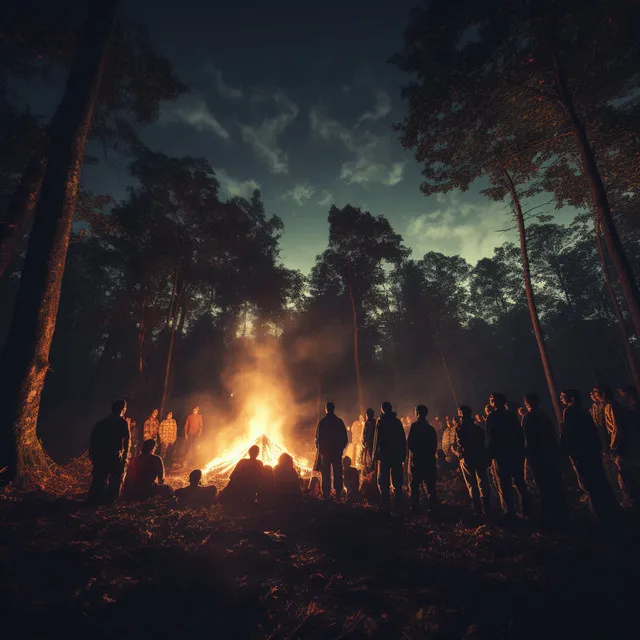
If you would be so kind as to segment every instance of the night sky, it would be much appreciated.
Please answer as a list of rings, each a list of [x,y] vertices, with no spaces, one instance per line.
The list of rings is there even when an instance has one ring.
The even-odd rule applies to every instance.
[[[215,169],[225,195],[246,195],[259,186],[268,211],[283,218],[282,258],[286,265],[307,272],[327,242],[327,216],[330,205],[351,203],[388,218],[418,259],[429,249],[452,255],[458,253],[473,263],[506,239],[496,231],[508,225],[508,211],[503,204],[489,202],[478,194],[480,189],[427,198],[420,194],[420,169],[410,153],[402,150],[391,124],[402,119],[404,110],[399,91],[406,79],[387,59],[400,48],[410,8],[417,0],[376,0],[366,3],[348,3],[331,0],[320,3],[280,0],[277,4],[246,0],[211,4],[200,0],[131,0],[127,10],[147,26],[159,51],[171,59],[179,76],[191,87],[191,92],[176,103],[165,106],[160,121],[142,131],[142,138],[150,147],[172,155],[205,156]],[[89,169],[84,179],[93,190],[121,196],[131,179],[113,156],[98,169]]]

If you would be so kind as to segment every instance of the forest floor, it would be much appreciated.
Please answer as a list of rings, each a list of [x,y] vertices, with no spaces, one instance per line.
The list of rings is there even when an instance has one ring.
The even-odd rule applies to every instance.
[[[262,509],[240,513],[217,506],[201,510],[179,509],[173,504],[150,503],[94,509],[85,505],[79,495],[54,498],[41,494],[0,493],[0,617],[3,638],[192,638],[200,636],[237,639],[268,638],[587,638],[628,636],[638,625],[640,554],[636,524],[614,536],[599,531],[582,504],[573,515],[572,527],[563,533],[542,531],[521,521],[508,525],[499,518],[491,521],[472,515],[457,473],[442,481],[443,510],[437,515],[409,519],[387,515],[372,507],[311,500],[290,514]]]

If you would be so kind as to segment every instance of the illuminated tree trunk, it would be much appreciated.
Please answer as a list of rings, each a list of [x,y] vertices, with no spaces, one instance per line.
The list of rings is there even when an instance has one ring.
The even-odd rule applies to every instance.
[[[547,353],[543,335],[537,312],[531,278],[525,230],[524,218],[519,197],[512,179],[508,172],[504,171],[505,182],[511,197],[519,231],[522,263],[527,301],[533,329],[554,411],[558,424],[562,423],[562,413],[556,388],[550,361]]]
[[[37,206],[9,333],[0,360],[0,387],[3,393],[0,408],[0,432],[3,438],[0,454],[7,468],[2,480],[30,481],[29,472],[35,468],[46,469],[48,460],[36,433],[41,394],[49,364],[49,353],[54,333],[69,240],[87,137],[101,81],[116,14],[117,0],[106,0],[92,4],[78,47],[77,54],[60,104],[51,122],[48,161]]]
[[[40,152],[30,160],[25,170],[20,183],[17,187],[9,203],[0,226],[0,279],[4,274],[7,268],[13,259],[20,241],[28,222],[32,216],[38,200],[47,163],[47,156],[46,152]]]
[[[363,391],[360,368],[359,353],[359,334],[356,301],[354,295],[351,274],[350,258],[347,258],[348,266],[348,290],[352,309],[353,331],[354,362],[355,368],[358,400],[359,414],[364,416],[364,410]]]
[[[613,307],[616,316],[622,342],[624,346],[629,370],[632,376],[635,387],[640,393],[640,376],[637,367],[635,355],[632,347],[622,311],[613,287],[606,260],[605,252],[601,236],[600,230],[597,225],[595,229],[596,234],[597,244],[601,262],[605,285]]]

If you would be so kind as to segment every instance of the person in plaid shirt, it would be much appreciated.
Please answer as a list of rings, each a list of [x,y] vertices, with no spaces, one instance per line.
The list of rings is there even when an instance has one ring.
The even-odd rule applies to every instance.
[[[158,419],[159,409],[154,409],[148,419],[144,422],[143,429],[143,442],[147,440],[152,439],[157,441],[159,436],[160,423]]]
[[[165,458],[168,448],[174,444],[177,438],[177,421],[173,418],[173,414],[170,410],[167,414],[165,419],[160,423],[159,428],[160,452],[160,457]]]

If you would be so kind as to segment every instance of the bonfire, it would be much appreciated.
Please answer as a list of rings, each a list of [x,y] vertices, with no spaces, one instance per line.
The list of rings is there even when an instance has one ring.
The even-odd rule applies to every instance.
[[[266,465],[275,466],[281,454],[286,453],[292,456],[296,468],[303,477],[311,474],[312,470],[306,459],[295,456],[290,450],[286,448],[280,439],[282,436],[280,427],[271,427],[269,435],[263,431],[265,425],[274,424],[265,408],[259,407],[249,422],[249,435],[235,441],[233,445],[226,449],[223,454],[209,461],[203,469],[203,474],[213,477],[228,477],[240,459],[247,457],[249,448],[256,445],[261,449],[258,458]]]

